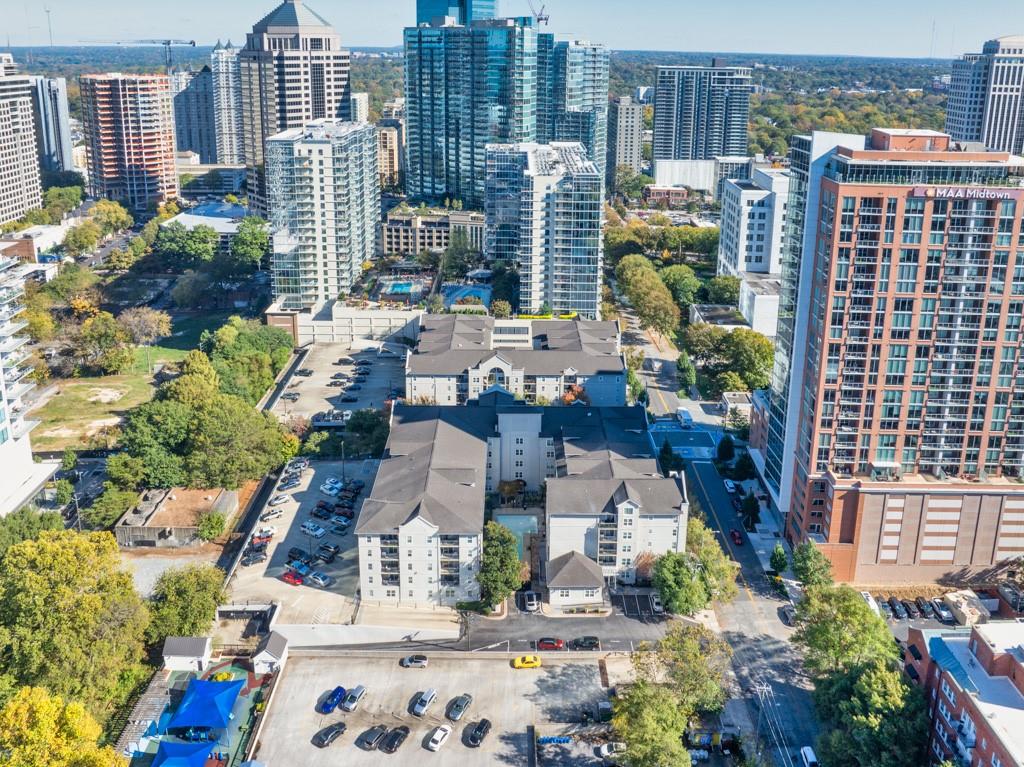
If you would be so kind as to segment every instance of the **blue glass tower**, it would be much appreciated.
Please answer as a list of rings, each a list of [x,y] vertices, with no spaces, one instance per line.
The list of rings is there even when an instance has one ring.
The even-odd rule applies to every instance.
[[[434,18],[443,17],[454,17],[459,25],[468,25],[473,21],[497,18],[498,0],[417,0],[417,24],[430,24]]]

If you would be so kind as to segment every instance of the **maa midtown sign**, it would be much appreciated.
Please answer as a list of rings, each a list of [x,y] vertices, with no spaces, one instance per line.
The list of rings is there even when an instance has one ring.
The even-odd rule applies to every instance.
[[[988,200],[1018,200],[1024,198],[1024,190],[1016,190],[980,187],[915,187],[911,196],[941,199]]]

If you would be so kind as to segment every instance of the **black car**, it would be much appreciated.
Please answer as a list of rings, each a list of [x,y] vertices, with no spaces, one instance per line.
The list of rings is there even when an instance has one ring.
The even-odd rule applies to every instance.
[[[317,555],[317,559],[321,562],[328,564],[333,563],[336,558],[336,554],[328,551],[318,550]]]
[[[467,742],[469,746],[476,747],[480,746],[490,731],[492,725],[488,719],[481,719],[469,732],[467,738]]]
[[[595,650],[599,648],[600,644],[598,637],[594,636],[584,636],[572,640],[571,644],[573,649],[578,650]]]
[[[336,380],[328,382],[328,387],[335,388],[340,388],[346,385],[345,381]]]
[[[360,359],[355,362],[356,366],[368,367],[373,365],[373,361],[366,359]]]
[[[935,619],[937,615],[934,607],[929,600],[923,597],[918,597],[915,601],[923,617],[931,619]]]
[[[907,611],[901,601],[894,596],[891,596],[888,601],[894,615],[897,620],[905,620],[908,616]]]
[[[356,743],[359,747],[367,751],[373,751],[378,749],[388,732],[388,727],[385,725],[376,725],[362,734],[357,740]]]
[[[350,487],[355,490],[362,490],[365,486],[365,482],[361,480],[356,479],[354,480],[349,480],[347,484]]]
[[[306,377],[310,377],[314,375],[314,371],[311,369],[300,369],[295,372],[295,376]]]
[[[404,725],[393,729],[389,732],[382,743],[380,744],[379,749],[385,753],[392,754],[396,752],[406,740],[410,733],[410,729]]]
[[[245,554],[241,561],[242,566],[248,567],[249,566],[264,562],[267,560],[267,555],[265,551],[253,551]]]
[[[893,613],[888,601],[881,595],[876,596],[876,602],[878,605],[882,615],[882,617],[888,620],[893,618]]]
[[[312,516],[318,519],[327,520],[331,519],[331,512],[324,508],[318,507],[311,512]]]
[[[348,374],[339,372],[332,375],[332,380],[345,380],[349,377]]]
[[[909,618],[914,619],[921,617],[921,614],[914,601],[910,599],[902,600],[902,603],[906,611]]]
[[[354,403],[358,402],[358,398],[350,395],[346,395],[341,398],[341,402],[346,403]]]
[[[321,749],[329,746],[346,731],[346,725],[342,722],[336,722],[318,732],[312,739],[313,744]]]
[[[348,387],[349,392],[350,391],[358,391],[362,389],[362,386],[358,384],[354,384]]]

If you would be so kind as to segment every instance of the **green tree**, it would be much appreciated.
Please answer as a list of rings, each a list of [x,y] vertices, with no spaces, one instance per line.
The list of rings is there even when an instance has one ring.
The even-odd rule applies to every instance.
[[[792,567],[794,574],[804,587],[829,586],[833,584],[832,566],[830,560],[810,541],[795,545],[792,556]]]
[[[777,542],[772,552],[770,559],[771,568],[778,573],[784,572],[788,566],[788,556],[782,544]]]
[[[697,296],[702,284],[691,267],[683,265],[675,265],[662,269],[658,274],[683,312],[688,313],[690,305],[697,303]]]
[[[681,471],[685,465],[685,461],[674,452],[667,438],[663,442],[659,455],[659,463],[664,476],[668,476],[673,472]]]
[[[25,506],[8,515],[0,518],[0,559],[4,555],[8,548],[23,541],[35,539],[43,530],[64,530],[64,522],[60,513],[52,511],[44,512],[29,506]]]
[[[100,229],[104,236],[129,229],[134,223],[133,218],[121,204],[115,201],[107,200],[98,200],[90,210],[90,218]]]
[[[734,306],[738,306],[739,301],[740,279],[733,276],[723,275],[711,278],[704,287],[705,299],[707,303]]]
[[[677,361],[677,377],[680,387],[688,391],[692,387],[696,384],[696,370],[686,351],[681,351]]]
[[[224,581],[225,572],[210,564],[193,564],[164,571],[157,580],[149,605],[151,619],[147,632],[148,644],[157,645],[170,636],[202,636],[208,632],[216,614],[216,608],[225,601]]]
[[[625,743],[627,748],[622,761],[632,767],[660,767],[690,764],[689,753],[682,744],[680,734],[686,730],[689,724],[687,713],[681,708],[671,690],[665,686],[652,684],[646,681],[639,681],[613,701],[613,713],[612,726],[618,739]]]
[[[27,687],[22,688],[0,708],[0,752],[5,767],[126,767],[127,761],[108,746],[101,748],[96,744],[102,732],[100,726],[79,702],[66,702],[60,697],[52,697],[43,687]]]
[[[638,272],[630,279],[627,295],[643,328],[655,330],[661,334],[671,336],[679,327],[681,320],[681,311],[662,281],[653,270],[643,270]]]
[[[512,308],[510,302],[503,300],[496,300],[491,302],[490,311],[492,316],[497,319],[507,319],[511,317],[512,313]]]
[[[240,222],[238,230],[231,243],[230,250],[230,259],[227,265],[222,265],[219,270],[223,274],[231,276],[238,274],[245,274],[258,268],[269,250],[270,242],[269,227],[265,220],[257,216],[247,216]]]
[[[200,307],[208,299],[212,284],[212,280],[209,274],[186,270],[177,281],[171,291],[171,297],[177,307],[187,309]]]
[[[114,271],[127,271],[132,268],[138,259],[131,250],[125,251],[118,248],[113,248],[108,254],[104,263],[105,267]]]
[[[117,489],[125,491],[136,491],[142,486],[146,473],[146,467],[143,460],[132,456],[126,453],[119,453],[107,458],[106,469],[107,477]]]
[[[85,320],[75,336],[72,349],[79,364],[87,368],[99,370],[106,374],[115,374],[123,372],[129,368],[134,360],[134,351],[128,331],[109,312],[102,312]]]
[[[693,361],[698,365],[708,365],[720,359],[724,351],[726,342],[729,332],[722,327],[706,324],[694,324],[687,327],[683,334],[683,345]]]
[[[681,615],[691,615],[707,607],[711,599],[711,595],[702,576],[700,562],[687,552],[668,552],[658,558],[653,567],[652,582],[667,611]]]
[[[205,541],[211,541],[216,539],[225,532],[226,519],[224,515],[214,511],[207,511],[200,516],[197,523],[198,531],[198,536]]]
[[[720,711],[727,701],[727,677],[732,653],[729,645],[704,626],[676,623],[671,624],[663,639],[652,645],[642,645],[639,652],[633,654],[633,664],[638,678],[652,684],[666,684],[676,699],[680,708],[689,716]]]
[[[44,207],[49,215],[50,222],[55,224],[60,223],[67,214],[81,204],[83,193],[82,187],[78,186],[52,187],[46,190],[43,197]]]
[[[150,347],[156,342],[171,335],[172,329],[171,317],[168,313],[144,306],[131,308],[124,311],[118,316],[118,321],[128,333],[133,343],[146,348],[147,358],[147,373],[152,371],[150,352]]]
[[[136,490],[123,490],[109,480],[104,483],[104,490],[93,502],[91,506],[81,511],[82,517],[91,527],[99,529],[109,528],[126,512],[135,506],[138,501],[139,495]]]
[[[60,479],[55,482],[55,499],[58,506],[62,507],[66,506],[72,501],[74,493],[74,488],[71,482],[66,479]]]
[[[97,224],[90,220],[71,228],[66,235],[63,244],[63,248],[68,255],[75,257],[94,251],[98,245],[102,232]]]
[[[748,529],[751,529],[760,522],[760,514],[761,508],[760,503],[754,493],[750,491],[743,499],[741,505],[741,514],[744,526]]]
[[[717,460],[724,462],[731,461],[735,455],[735,449],[734,442],[731,436],[727,434],[722,437],[717,446]]]
[[[94,715],[100,714],[119,692],[120,679],[142,659],[142,638],[148,622],[148,612],[134,588],[131,574],[123,568],[115,538],[107,533],[80,534],[70,531],[43,531],[37,538],[10,546],[0,563],[0,665],[6,678],[15,684],[46,687],[52,694],[79,700]]]
[[[517,540],[511,530],[496,522],[490,521],[485,525],[480,569],[477,578],[481,594],[481,601],[486,605],[493,607],[498,605],[510,596],[522,585],[521,564],[518,553]]]
[[[703,580],[711,597],[723,603],[727,603],[735,598],[738,592],[736,582],[737,564],[727,557],[714,532],[709,529],[700,516],[692,515],[688,521],[686,551],[698,561]]]
[[[68,447],[63,451],[61,466],[61,471],[68,473],[74,471],[78,465],[78,454],[72,447]]]
[[[898,649],[884,620],[873,612],[858,592],[847,586],[843,585],[834,587],[822,586],[807,588],[805,597],[797,604],[795,621],[797,629],[791,640],[805,648],[805,665],[813,676],[820,677],[838,670],[848,669],[875,659],[894,663],[898,655]]]
[[[753,330],[745,328],[737,328],[723,339],[722,354],[726,360],[727,372],[734,372],[741,380],[740,392],[766,388],[770,385],[772,369],[774,361],[774,346],[771,340]]]

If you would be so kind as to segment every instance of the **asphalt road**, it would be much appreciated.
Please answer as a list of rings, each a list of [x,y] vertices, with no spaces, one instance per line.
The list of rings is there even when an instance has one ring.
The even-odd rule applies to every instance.
[[[709,462],[694,462],[687,471],[688,491],[699,503],[727,553],[740,564],[739,595],[732,603],[715,607],[723,637],[733,649],[733,668],[751,717],[768,744],[777,743],[773,755],[776,767],[795,767],[799,762],[799,748],[815,743],[819,730],[811,695],[812,684],[803,671],[800,652],[788,641],[792,631],[781,622],[778,612],[785,603],[771,588],[751,546],[746,542],[741,546],[735,545],[728,535],[729,530],[742,528],[716,468]],[[758,692],[766,685],[770,687],[774,705],[762,712]]]

